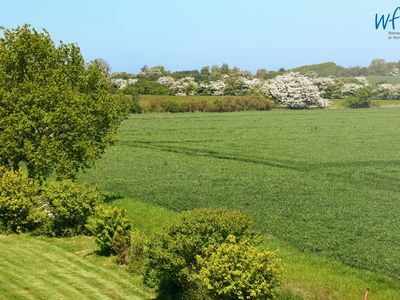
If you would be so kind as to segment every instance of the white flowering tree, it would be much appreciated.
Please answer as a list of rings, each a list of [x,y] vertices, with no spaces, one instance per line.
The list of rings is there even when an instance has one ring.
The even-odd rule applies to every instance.
[[[375,98],[378,99],[385,99],[396,100],[400,99],[400,85],[393,85],[388,83],[384,83],[376,86],[373,93]]]
[[[158,83],[169,87],[170,88],[175,82],[174,78],[173,78],[170,76],[162,76],[164,77],[160,77],[157,81]]]
[[[216,80],[218,81],[214,81],[210,82],[209,87],[210,95],[217,96],[224,95],[225,89],[226,88],[226,84],[221,80]]]
[[[161,66],[155,66],[150,68],[147,66],[143,66],[145,67],[141,68],[141,72],[139,75],[142,77],[153,80],[160,78],[158,77],[166,76],[170,74],[170,71],[166,70],[165,67]]]
[[[343,84],[340,90],[341,92],[341,97],[347,98],[346,97],[352,96],[359,90],[365,86],[355,83],[346,83],[344,84]]]
[[[327,101],[321,97],[321,94],[319,89],[312,79],[305,75],[298,73],[289,73],[282,75],[280,75],[266,82],[263,86],[263,90],[267,96],[273,99],[275,103],[288,108],[314,108],[327,106]]]
[[[185,77],[174,82],[170,87],[170,92],[172,95],[179,96],[195,95],[196,91],[197,93],[198,86],[193,77]]]
[[[369,86],[368,79],[365,77],[355,77],[354,80],[355,78],[354,82],[346,83],[345,83],[340,87],[341,97],[344,98],[352,96],[359,90],[365,87]]]
[[[400,84],[395,85],[393,86],[392,95],[393,98],[391,99],[396,100],[400,100]]]
[[[244,93],[250,93],[250,92],[261,88],[264,82],[261,79],[257,78],[247,79],[249,78],[243,78],[242,89]]]
[[[111,81],[111,83],[115,88],[122,89],[126,88],[128,85],[132,85],[137,83],[138,79],[126,79],[116,78],[112,78]]]
[[[328,93],[329,89],[332,89],[335,85],[336,81],[332,78],[326,77],[314,77],[316,78],[312,78],[313,83],[317,86],[320,92],[321,96],[325,98],[329,96]]]
[[[198,86],[197,93],[200,95],[204,95],[219,96],[224,95],[226,85],[225,84],[223,80],[218,80],[214,81],[208,81],[200,82]]]
[[[225,85],[225,94],[232,95],[245,95],[249,94],[253,91],[261,88],[264,82],[261,79],[257,78],[249,78],[249,76],[245,77],[241,76],[231,76],[229,77],[224,79]]]

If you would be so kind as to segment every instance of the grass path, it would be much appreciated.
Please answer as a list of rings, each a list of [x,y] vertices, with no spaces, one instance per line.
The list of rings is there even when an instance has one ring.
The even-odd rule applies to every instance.
[[[152,296],[136,279],[127,273],[123,267],[115,265],[110,259],[99,257],[92,254],[95,247],[93,239],[82,237],[71,239],[51,239],[35,237],[14,236],[0,236],[0,299],[146,299]],[[73,252],[71,248],[75,248],[78,252]]]

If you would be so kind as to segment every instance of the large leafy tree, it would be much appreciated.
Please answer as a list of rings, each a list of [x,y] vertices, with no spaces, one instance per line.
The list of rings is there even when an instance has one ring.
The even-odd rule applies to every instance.
[[[14,29],[1,29],[3,33],[0,43],[0,164],[9,169],[18,169],[25,165],[30,177],[43,179],[54,173],[59,178],[72,177],[82,168],[90,167],[112,141],[112,135],[118,126],[124,115],[124,109],[119,99],[109,96],[107,92],[108,86],[107,73],[96,63],[86,64],[77,45],[61,43],[56,46],[47,31],[37,31],[28,24]]]

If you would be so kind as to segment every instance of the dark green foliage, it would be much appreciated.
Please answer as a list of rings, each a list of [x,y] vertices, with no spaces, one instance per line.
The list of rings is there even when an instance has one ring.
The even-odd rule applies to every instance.
[[[169,100],[170,101],[165,101],[160,103],[160,107],[161,111],[165,112],[169,112],[173,113],[182,112],[182,108],[179,104],[179,103],[175,101]]]
[[[133,95],[129,95],[125,96],[126,102],[127,100],[128,109],[130,113],[138,114],[143,113],[143,108],[140,103],[140,95],[138,94],[131,94]]]
[[[131,239],[126,236],[122,236],[118,234],[117,234],[113,236],[112,245],[112,251],[108,252],[103,249],[100,249],[100,253],[107,256],[111,254],[116,254],[116,262],[120,264],[124,264],[126,265],[129,263],[130,259],[130,251],[131,243],[130,245]]]
[[[371,106],[373,93],[373,89],[370,87],[365,87],[356,91],[354,96],[350,97],[345,100],[343,104],[345,107],[352,108],[368,108]]]
[[[197,70],[183,70],[181,71],[177,71],[172,73],[171,76],[172,77],[176,80],[178,80],[187,77],[193,77],[195,78],[202,74]]]
[[[92,187],[86,184],[79,184],[69,180],[64,180],[60,182],[51,182],[45,185],[42,192],[41,199],[47,205],[46,208],[50,213],[52,220],[48,229],[48,234],[58,236],[71,236],[88,233],[86,226],[89,217],[93,215],[97,206],[103,201],[103,197]]]
[[[135,86],[135,84],[130,84],[128,85],[123,89],[120,91],[125,95],[139,95],[139,93]]]
[[[0,164],[10,169],[17,170],[22,162],[27,167],[29,177],[43,179],[55,172],[58,178],[74,176],[78,170],[92,166],[94,161],[102,155],[105,149],[112,141],[112,134],[117,128],[123,117],[124,110],[117,98],[110,97],[108,93],[109,87],[107,73],[96,63],[86,65],[77,45],[60,43],[57,47],[47,32],[39,32],[27,25],[9,30],[4,28],[3,36],[0,40],[0,145]]]
[[[131,273],[135,274],[139,274],[142,272],[146,259],[147,255],[148,239],[141,231],[136,230],[131,232],[131,244],[128,253],[128,268]]]
[[[254,237],[252,229],[252,220],[246,215],[225,209],[196,209],[192,211],[182,212],[177,220],[165,229],[163,233],[156,236],[151,243],[149,248],[148,259],[145,270],[145,282],[151,286],[158,286],[161,293],[177,293],[185,291],[193,284],[192,279],[193,274],[196,268],[196,256],[205,254],[206,248],[213,245],[216,246],[224,242],[230,234],[235,236],[239,242],[243,239],[250,239]]]
[[[227,80],[224,92],[225,95],[230,96],[242,96],[246,94],[245,90],[243,89],[242,88],[242,81],[238,80],[234,77],[232,77]]]
[[[96,237],[96,242],[100,249],[100,252],[104,255],[118,254],[120,262],[124,263],[128,262],[129,249],[131,245],[131,240],[130,236],[131,232],[131,224],[125,209],[102,205],[97,207],[96,213],[89,221],[87,225],[88,230]]]
[[[135,84],[131,85],[129,85],[123,90],[124,94],[130,94],[151,95],[169,95],[169,89],[167,86],[163,85],[160,84],[155,81],[148,80],[144,79],[139,79]]]
[[[11,171],[7,171],[3,168],[0,168],[0,225],[5,231],[18,233],[35,230],[45,222],[47,216],[46,212],[42,209],[43,205],[39,196],[39,190],[35,182],[19,172]]]

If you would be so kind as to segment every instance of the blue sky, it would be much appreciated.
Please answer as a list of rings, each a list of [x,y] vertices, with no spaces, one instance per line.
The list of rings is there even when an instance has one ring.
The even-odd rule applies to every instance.
[[[392,13],[400,2],[392,0],[344,0],[330,1],[306,0],[302,1],[290,0],[271,1],[255,0],[240,1],[216,0],[188,1],[178,0],[151,0],[141,1],[115,0],[111,1],[77,0],[54,1],[46,0],[14,0],[1,2],[0,11],[0,25],[10,28],[26,23],[30,24],[37,28],[46,28],[55,41],[77,42],[87,60],[100,57],[108,61],[114,71],[138,72],[141,66],[162,64],[170,70],[198,69],[205,65],[228,63],[252,71],[262,67],[271,70],[282,67],[289,68],[301,65],[332,61],[344,66],[355,65],[368,65],[373,58],[378,57],[391,61],[400,61],[400,40],[387,40],[388,32],[376,31],[374,23],[375,13],[384,14]],[[400,18],[397,25],[400,32]]]

